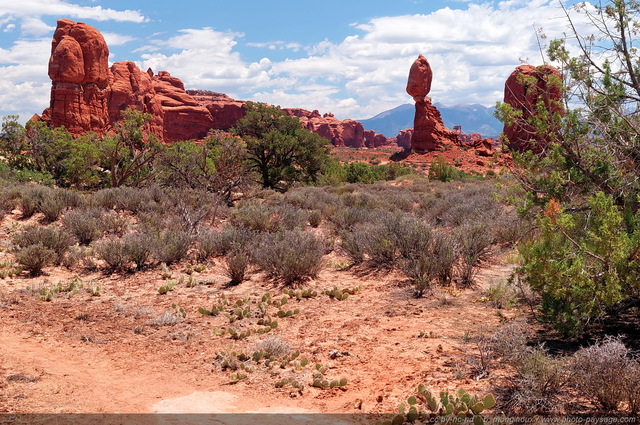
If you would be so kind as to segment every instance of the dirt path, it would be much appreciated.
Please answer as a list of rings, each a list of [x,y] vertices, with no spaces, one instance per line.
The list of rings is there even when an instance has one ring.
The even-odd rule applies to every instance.
[[[491,382],[454,378],[457,370],[464,367],[459,338],[468,330],[473,331],[481,326],[495,327],[500,323],[494,309],[486,303],[476,302],[483,293],[483,286],[505,280],[512,268],[504,265],[495,265],[481,271],[481,286],[473,290],[419,299],[411,297],[411,289],[394,275],[357,275],[343,270],[326,270],[312,283],[318,292],[335,287],[354,287],[361,284],[362,290],[343,301],[332,300],[324,295],[294,304],[301,310],[297,317],[282,319],[274,334],[311,359],[328,367],[331,378],[349,377],[347,387],[323,390],[307,386],[303,395],[290,387],[278,388],[273,384],[283,377],[293,376],[309,385],[314,370],[289,371],[260,368],[241,381],[230,379],[231,373],[220,370],[215,360],[221,350],[250,350],[261,338],[253,335],[245,342],[217,336],[214,330],[227,319],[206,317],[197,312],[197,307],[211,305],[211,297],[223,290],[231,297],[258,296],[275,288],[256,277],[236,288],[224,289],[217,285],[192,288],[178,287],[168,296],[159,295],[157,289],[162,283],[157,272],[140,273],[132,280],[95,276],[102,288],[101,297],[92,297],[85,293],[57,297],[51,302],[43,302],[24,290],[27,283],[19,280],[6,281],[2,288],[4,300],[0,299],[0,412],[35,413],[244,413],[299,413],[303,421],[309,413],[377,413],[394,411],[399,402],[422,381],[436,390],[461,387],[485,392]],[[176,302],[188,309],[188,317],[177,325],[158,327],[148,325],[148,318],[136,318],[131,311],[143,309],[168,310]]]

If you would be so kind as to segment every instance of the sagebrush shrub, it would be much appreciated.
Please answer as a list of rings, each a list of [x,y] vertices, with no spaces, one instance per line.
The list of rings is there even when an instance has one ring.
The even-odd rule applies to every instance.
[[[322,212],[318,210],[315,210],[310,213],[308,217],[309,225],[314,228],[318,228],[321,223],[323,218]]]
[[[44,186],[36,185],[38,186],[22,186],[20,193],[20,204],[23,218],[28,218],[39,212],[42,205],[46,200],[53,196],[54,189]]]
[[[32,226],[14,234],[13,239],[13,243],[19,248],[25,248],[32,245],[36,245],[40,244],[45,247],[51,250],[55,253],[55,262],[60,263],[69,247],[74,244],[74,240],[72,236],[63,229],[56,228],[50,226],[44,227]]]
[[[343,207],[334,211],[332,215],[328,218],[335,227],[338,232],[345,230],[352,230],[356,225],[364,223],[368,221],[371,214],[369,210],[363,208],[351,207]]]
[[[456,241],[460,257],[458,265],[458,271],[459,283],[464,286],[474,285],[475,277],[477,271],[476,267],[480,261],[486,258],[494,241],[494,237],[490,229],[485,223],[479,222],[466,223],[456,229]]]
[[[94,247],[96,255],[101,259],[106,262],[110,271],[113,272],[119,270],[125,270],[127,265],[129,262],[129,257],[122,239],[118,238],[109,238],[97,242]]]
[[[128,257],[129,261],[136,263],[136,270],[142,270],[152,254],[154,241],[153,236],[143,233],[126,234],[122,239],[125,251]]]
[[[154,243],[154,255],[158,261],[168,264],[176,263],[185,258],[190,248],[193,238],[188,232],[181,230],[166,230],[159,234]]]
[[[323,240],[319,237],[298,229],[265,234],[253,250],[252,255],[256,264],[272,276],[280,278],[287,284],[296,282],[315,277],[321,269],[324,250]]]
[[[577,351],[573,356],[570,367],[571,373],[571,382],[581,391],[582,395],[591,400],[603,410],[608,412],[617,411],[622,403],[626,403],[631,413],[636,412],[640,406],[640,400],[637,387],[640,382],[640,362],[632,356],[631,350],[626,347],[620,338],[608,337],[602,341]]]
[[[229,218],[230,223],[236,227],[242,227],[260,232],[268,232],[276,230],[276,224],[274,219],[273,221],[273,212],[267,205],[253,202],[251,203],[243,204],[232,211]]]
[[[96,208],[88,208],[69,211],[64,217],[62,221],[64,226],[70,233],[76,237],[81,244],[88,245],[94,240],[102,236],[103,232],[103,220],[104,210]]]
[[[53,264],[56,259],[56,254],[54,250],[46,247],[43,244],[39,243],[33,245],[29,245],[18,250],[15,255],[17,260],[25,269],[29,271],[32,276],[39,276],[42,272],[43,268]]]
[[[209,258],[223,256],[233,250],[245,250],[249,243],[257,237],[258,233],[249,229],[242,227],[237,227],[230,225],[226,225],[219,231],[206,231],[202,232],[196,237],[198,248],[198,258],[203,261]]]
[[[230,283],[234,285],[242,283],[245,279],[250,260],[248,253],[242,250],[232,251],[225,255],[224,260],[225,273],[230,279]]]

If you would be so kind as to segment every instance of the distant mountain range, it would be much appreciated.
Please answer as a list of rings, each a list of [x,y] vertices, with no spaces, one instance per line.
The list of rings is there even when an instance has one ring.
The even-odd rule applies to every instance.
[[[477,104],[467,105],[446,106],[436,102],[435,105],[441,113],[445,126],[451,129],[457,125],[461,125],[463,133],[479,133],[484,137],[497,137],[503,129],[503,124],[493,116],[494,107],[487,107]],[[388,137],[395,137],[401,129],[413,128],[413,124],[415,108],[413,104],[405,104],[381,113],[369,119],[360,120],[366,130],[373,130]]]

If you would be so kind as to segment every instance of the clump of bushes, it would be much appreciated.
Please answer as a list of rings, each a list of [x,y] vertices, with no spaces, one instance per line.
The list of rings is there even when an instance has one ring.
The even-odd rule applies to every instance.
[[[190,248],[193,239],[192,235],[185,231],[176,229],[174,230],[165,230],[159,234],[155,241],[154,253],[157,260],[168,265],[178,262],[184,258],[185,258]]]
[[[68,212],[62,220],[64,228],[76,237],[79,242],[84,245],[88,245],[93,241],[101,237],[104,231],[105,225],[104,221],[105,211],[98,208],[89,208],[85,209],[81,209]]]
[[[39,276],[42,272],[43,268],[53,264],[56,258],[56,254],[54,250],[46,247],[43,244],[39,243],[38,244],[30,245],[20,249],[16,254],[16,259],[25,269],[29,271],[32,276]]]
[[[30,248],[30,252],[35,253],[39,252],[40,259],[51,257],[51,261],[44,262],[43,265],[47,265],[55,263],[59,264],[62,260],[69,247],[74,243],[73,237],[63,229],[56,228],[51,226],[41,227],[33,226],[16,233],[13,237],[13,242],[19,253],[28,247],[40,245],[42,247],[38,250]],[[19,256],[25,261],[29,261],[25,253]],[[26,264],[19,260],[28,270],[32,270]],[[37,264],[41,262],[34,259],[33,264]]]
[[[313,234],[297,229],[272,233],[264,234],[257,245],[253,250],[252,256],[257,265],[271,276],[282,279],[285,284],[289,284],[315,277],[321,269],[324,250],[324,241]]]

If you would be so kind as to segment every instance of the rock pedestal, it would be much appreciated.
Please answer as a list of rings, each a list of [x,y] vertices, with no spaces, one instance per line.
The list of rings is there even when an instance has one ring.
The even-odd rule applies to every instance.
[[[420,152],[431,151],[441,149],[448,143],[459,143],[457,135],[452,131],[445,127],[440,114],[436,107],[432,104],[431,99],[427,96],[430,91],[433,73],[427,60],[423,55],[419,55],[412,65],[410,71],[406,90],[409,95],[411,95],[416,103],[416,110],[414,120],[414,126],[411,138],[411,149]]]

